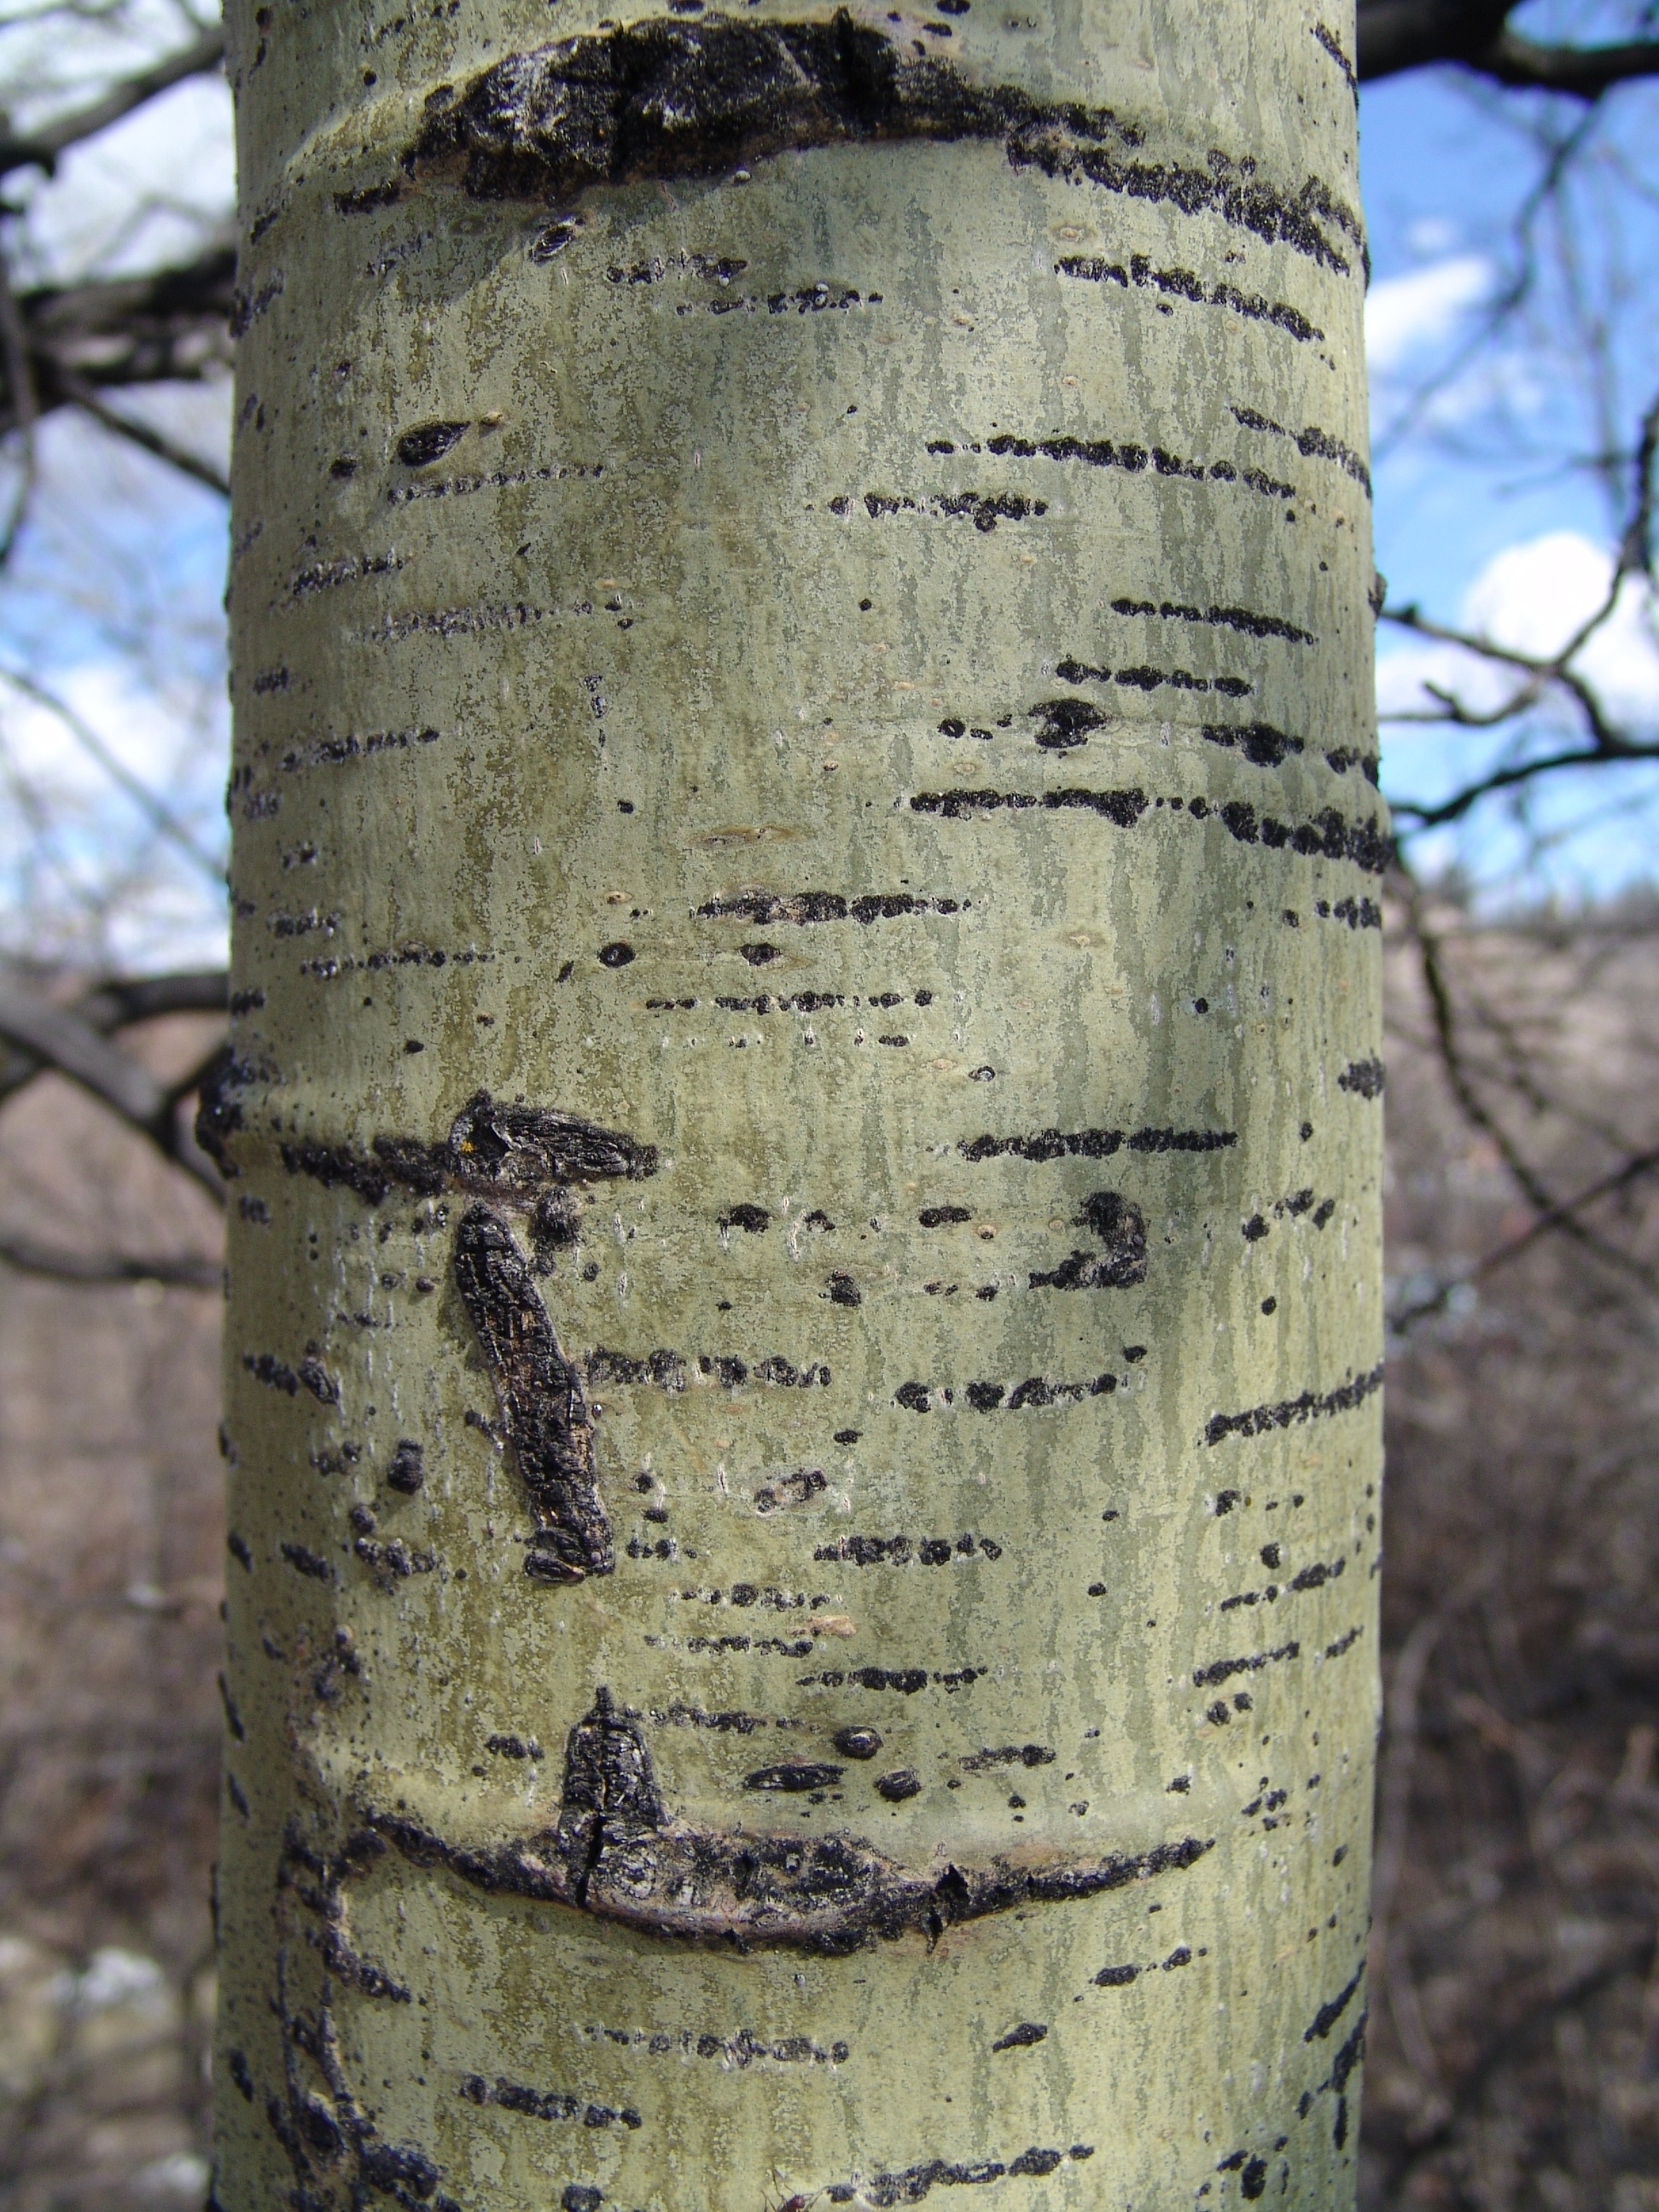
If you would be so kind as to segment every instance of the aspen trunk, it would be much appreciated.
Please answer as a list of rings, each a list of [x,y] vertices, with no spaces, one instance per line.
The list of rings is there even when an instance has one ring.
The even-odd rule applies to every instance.
[[[225,2212],[396,2203],[480,2212],[757,2212],[784,2199],[890,2205],[966,2185],[1000,2208],[1350,2202],[1364,2005],[1379,1465],[1379,874],[1389,850],[1371,748],[1369,538],[1351,32],[1285,0],[940,0],[935,12],[696,5],[623,23],[521,0],[352,8],[234,11],[245,243],[235,476],[234,1054],[201,1123],[233,1183],[225,1442],[231,1492],[217,2201]]]

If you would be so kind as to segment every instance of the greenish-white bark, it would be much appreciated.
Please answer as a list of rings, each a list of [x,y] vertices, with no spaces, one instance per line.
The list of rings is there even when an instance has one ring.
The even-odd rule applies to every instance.
[[[957,2185],[1009,2208],[1349,2200],[1364,1992],[1379,1462],[1377,878],[1387,836],[1370,774],[1369,544],[1350,28],[1292,0],[977,0],[922,15],[790,4],[615,21],[523,0],[343,6],[235,11],[245,242],[235,484],[235,1060],[202,1122],[233,1178],[226,1430],[232,1502],[217,2203],[744,2212],[786,2198],[891,2204]]]

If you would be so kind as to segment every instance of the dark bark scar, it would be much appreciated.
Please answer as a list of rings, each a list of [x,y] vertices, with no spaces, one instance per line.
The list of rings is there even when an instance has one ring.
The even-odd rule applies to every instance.
[[[537,1532],[526,1554],[524,1571],[534,1580],[565,1583],[613,1571],[615,1556],[610,1525],[595,1486],[592,1419],[580,1372],[563,1355],[530,1269],[504,1219],[481,1203],[469,1207],[456,1232],[453,1266],[456,1283],[491,1374],[503,1427],[537,1520]]]
[[[561,1815],[550,1832],[468,1844],[448,1841],[404,1813],[369,1813],[368,1828],[416,1868],[439,1868],[483,1893],[574,1906],[650,1935],[739,1949],[785,1948],[822,1955],[846,1955],[874,1941],[919,1931],[934,1941],[950,1926],[1035,1904],[1085,1899],[1194,1865],[1213,1844],[1190,1835],[1137,1852],[1081,1856],[1038,1849],[994,1856],[986,1864],[946,1863],[917,1872],[854,1836],[837,1833],[818,1838],[706,1829],[671,1817],[664,1807],[641,1724],[603,1689],[568,1738]]]
[[[459,84],[440,84],[427,98],[425,119],[402,164],[410,180],[452,176],[476,198],[564,204],[588,187],[671,176],[711,177],[784,150],[895,140],[1000,143],[1012,163],[1196,214],[1205,213],[1346,274],[1364,252],[1359,218],[1317,177],[1293,187],[1269,183],[1251,163],[1212,150],[1204,166],[1147,158],[1141,129],[1106,106],[1036,99],[1018,84],[982,82],[908,36],[902,20],[863,21],[845,6],[823,17],[760,23],[714,14],[692,23],[653,15],[508,55]],[[339,195],[341,212],[367,211],[396,196],[396,186]],[[578,226],[568,217],[543,251],[560,251]]]

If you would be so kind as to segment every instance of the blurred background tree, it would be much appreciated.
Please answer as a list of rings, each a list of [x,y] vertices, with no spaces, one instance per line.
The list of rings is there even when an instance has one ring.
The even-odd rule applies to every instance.
[[[1359,0],[1358,30],[1310,21],[1356,73],[1374,276],[1369,300],[1383,769],[1401,846],[1388,900],[1391,1004],[1389,1687],[1365,2131],[1370,2204],[1659,2209],[1658,1453],[1655,1431],[1659,918],[1652,837],[1659,769],[1654,502],[1659,458],[1659,0]],[[0,17],[0,2208],[199,2203],[204,2197],[202,2033],[211,1997],[207,1893],[217,1750],[216,1177],[188,1133],[195,1085],[220,1041],[226,917],[224,575],[236,277],[229,106],[217,23],[175,0],[4,0]]]

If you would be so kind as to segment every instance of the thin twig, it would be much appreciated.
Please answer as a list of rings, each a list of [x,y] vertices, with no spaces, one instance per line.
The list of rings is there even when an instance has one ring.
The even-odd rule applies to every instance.
[[[137,1256],[119,1254],[77,1252],[41,1244],[25,1236],[0,1233],[0,1262],[21,1273],[77,1285],[127,1284],[149,1281],[168,1286],[210,1291],[222,1287],[222,1263],[204,1255]]]
[[[0,137],[0,176],[23,166],[38,166],[50,172],[65,150],[98,134],[153,98],[189,78],[220,68],[224,56],[224,33],[216,26],[204,29],[192,42],[112,86],[95,100],[32,131]]]
[[[18,481],[3,529],[0,529],[0,568],[9,561],[34,485],[36,472],[36,428],[39,413],[38,395],[26,335],[11,281],[9,252],[0,245],[0,358],[3,361],[13,421],[21,447]]]
[[[59,369],[56,379],[65,398],[106,429],[163,460],[216,493],[228,497],[230,488],[228,477],[213,465],[148,424],[123,415],[107,405],[94,387],[70,372]]]
[[[198,843],[192,833],[137,775],[124,764],[92,726],[60,696],[21,670],[0,665],[0,679],[44,707],[61,720],[74,738],[145,813],[157,830],[180,848],[217,888],[223,890],[224,866]]]

